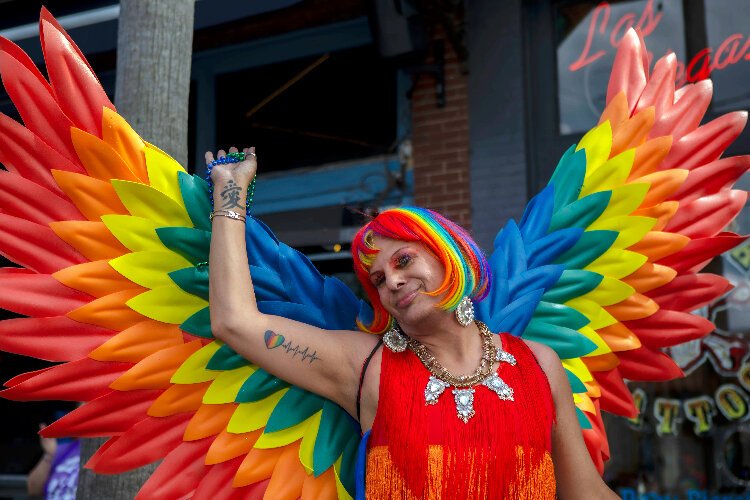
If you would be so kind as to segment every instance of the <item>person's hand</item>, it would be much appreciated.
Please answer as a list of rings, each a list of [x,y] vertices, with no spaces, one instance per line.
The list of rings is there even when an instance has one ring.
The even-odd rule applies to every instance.
[[[257,163],[255,153],[255,147],[244,148],[245,160],[237,163],[218,164],[213,167],[211,173],[211,179],[215,186],[223,185],[231,181],[244,190],[247,188],[255,176],[257,169]],[[206,163],[209,164],[215,160],[214,156],[212,152],[206,152],[205,157]],[[225,150],[218,150],[216,157],[219,158],[226,156]],[[228,153],[233,153],[238,152],[237,147],[231,147]]]
[[[57,440],[54,438],[50,438],[44,437],[40,434],[39,436],[40,444],[44,452],[45,456],[54,457],[56,452],[57,444]],[[41,423],[39,426],[40,431],[46,427],[46,423]]]

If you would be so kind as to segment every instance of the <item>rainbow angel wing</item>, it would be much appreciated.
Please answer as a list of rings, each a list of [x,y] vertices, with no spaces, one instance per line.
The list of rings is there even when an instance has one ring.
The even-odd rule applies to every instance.
[[[209,197],[205,180],[187,174],[171,157],[141,139],[115,111],[81,52],[48,12],[41,11],[40,33],[50,80],[46,81],[27,55],[9,41],[0,38],[0,73],[26,126],[0,114],[0,161],[9,171],[0,173],[0,253],[22,267],[0,269],[0,307],[27,317],[0,322],[0,349],[61,363],[41,371],[18,376],[6,383],[2,396],[14,400],[59,399],[85,402],[81,407],[44,429],[44,436],[110,437],[86,465],[100,473],[117,473],[164,459],[139,494],[144,497],[315,499],[351,498],[354,494],[354,465],[360,429],[350,416],[334,403],[285,383],[248,362],[211,336],[208,308]],[[353,329],[362,304],[340,281],[322,277],[304,256],[276,240],[267,228],[252,218],[247,223],[247,247],[260,309],[329,329]]]
[[[699,126],[713,93],[710,80],[675,89],[676,58],[669,54],[658,61],[649,77],[645,44],[632,29],[620,43],[610,78],[605,109],[599,123],[563,155],[547,187],[529,202],[519,224],[510,221],[496,237],[491,263],[494,281],[490,296],[479,305],[479,316],[495,331],[505,331],[549,345],[558,353],[567,372],[587,446],[600,472],[609,452],[600,411],[633,417],[637,412],[624,380],[670,380],[683,373],[661,349],[705,336],[715,328],[708,320],[690,313],[728,292],[730,283],[718,275],[698,273],[712,258],[740,243],[745,238],[723,230],[745,205],[747,193],[731,187],[750,166],[750,157],[719,158],[746,125],[747,112],[733,112]]]

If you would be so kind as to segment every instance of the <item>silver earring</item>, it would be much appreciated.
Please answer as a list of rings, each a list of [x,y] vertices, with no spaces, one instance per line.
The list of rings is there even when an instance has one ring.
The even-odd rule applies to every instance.
[[[460,325],[465,327],[469,325],[473,321],[475,316],[473,304],[471,300],[468,296],[465,296],[458,305],[455,310],[456,319]]]
[[[403,352],[407,349],[408,337],[402,333],[398,325],[394,324],[395,325],[383,335],[383,343],[392,351],[398,353]]]

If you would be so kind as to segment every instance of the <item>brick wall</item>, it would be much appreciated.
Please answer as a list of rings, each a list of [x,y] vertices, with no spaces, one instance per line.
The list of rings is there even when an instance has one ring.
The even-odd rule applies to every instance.
[[[467,76],[461,73],[457,57],[450,43],[444,40],[445,56],[446,105],[442,108],[437,108],[435,79],[429,75],[419,75],[412,97],[412,130],[415,203],[437,211],[469,229],[471,222],[469,171],[469,140],[468,115]],[[442,34],[436,33],[436,39],[443,39]]]

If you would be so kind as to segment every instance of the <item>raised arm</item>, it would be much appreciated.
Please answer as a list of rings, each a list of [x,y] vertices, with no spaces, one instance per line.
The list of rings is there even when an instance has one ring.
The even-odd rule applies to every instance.
[[[258,310],[248,263],[245,241],[245,225],[243,221],[231,218],[229,211],[244,215],[247,189],[256,172],[257,164],[254,149],[245,149],[246,160],[239,163],[218,165],[213,168],[211,175],[214,186],[214,212],[209,266],[210,270],[209,294],[212,330],[215,337],[223,341],[248,360],[281,379],[334,401],[354,415],[359,372],[362,361],[376,343],[376,337],[359,332],[345,331],[329,331],[282,317],[262,313]],[[206,162],[214,160],[212,153],[206,153]],[[224,151],[218,151],[218,157],[224,156]]]

